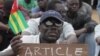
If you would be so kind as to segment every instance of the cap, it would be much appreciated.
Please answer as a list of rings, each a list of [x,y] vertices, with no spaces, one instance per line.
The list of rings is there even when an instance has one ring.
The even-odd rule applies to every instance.
[[[56,20],[58,20],[63,23],[62,17],[60,13],[56,11],[52,10],[47,10],[49,11],[44,12],[42,16],[41,15],[40,23],[41,23],[49,18],[51,18],[51,17],[55,19]]]

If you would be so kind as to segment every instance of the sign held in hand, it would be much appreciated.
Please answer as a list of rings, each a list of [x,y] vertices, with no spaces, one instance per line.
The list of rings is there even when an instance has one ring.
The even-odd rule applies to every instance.
[[[88,56],[88,54],[87,45],[83,44],[73,44],[69,45],[63,44],[23,44],[24,48],[22,49],[22,53],[19,54],[19,56]]]

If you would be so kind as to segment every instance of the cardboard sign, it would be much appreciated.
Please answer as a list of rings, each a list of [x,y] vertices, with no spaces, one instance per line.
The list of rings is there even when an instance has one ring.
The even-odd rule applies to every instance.
[[[73,44],[69,45],[63,44],[23,44],[24,48],[23,47],[21,54],[20,52],[19,56],[88,56],[88,54],[87,45],[83,44]]]

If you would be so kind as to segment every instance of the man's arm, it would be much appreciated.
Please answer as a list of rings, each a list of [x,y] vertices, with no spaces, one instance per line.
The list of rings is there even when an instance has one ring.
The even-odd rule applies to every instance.
[[[100,36],[98,36],[97,38],[96,36],[96,41],[99,46],[100,44]]]
[[[75,30],[76,36],[82,35],[81,34],[86,32],[87,30],[85,27],[84,28],[77,30]]]
[[[0,52],[0,56],[16,56],[12,53],[14,52],[10,49],[9,50],[5,50]]]
[[[71,44],[72,43],[76,43],[77,41],[76,35],[74,30],[71,24],[64,22],[63,29],[64,39],[65,40],[60,42],[62,43]]]
[[[13,37],[13,39],[11,41],[10,45],[4,50],[0,52],[0,56],[16,56],[19,52],[20,54],[20,50],[22,49],[21,43],[22,45],[22,41],[20,40],[21,36],[17,36]]]
[[[7,30],[5,31],[9,30],[9,27],[1,22],[0,23],[0,30]]]
[[[68,43],[66,44],[78,43],[78,41],[76,35],[69,35],[67,40],[64,40]]]

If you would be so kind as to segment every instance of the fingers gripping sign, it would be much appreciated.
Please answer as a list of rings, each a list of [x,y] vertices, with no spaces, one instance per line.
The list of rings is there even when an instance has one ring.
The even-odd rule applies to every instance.
[[[20,53],[22,48],[24,48],[20,45],[22,45],[22,40],[19,39],[21,39],[21,35],[17,35],[19,36],[16,36],[12,39],[10,43],[11,43],[12,50],[13,50],[15,55]]]

